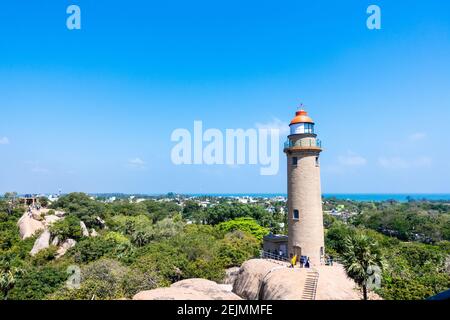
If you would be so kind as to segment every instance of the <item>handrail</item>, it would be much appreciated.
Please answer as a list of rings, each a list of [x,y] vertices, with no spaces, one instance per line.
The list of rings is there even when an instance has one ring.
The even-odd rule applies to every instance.
[[[281,261],[289,262],[289,260],[286,256],[282,255],[275,254],[267,251],[261,250],[260,251],[260,257],[263,259],[269,259]]]
[[[288,139],[284,144],[284,148],[299,147],[316,147],[320,148],[322,147],[322,143],[321,140],[317,139],[313,140],[314,139],[304,140],[298,140],[294,142]]]

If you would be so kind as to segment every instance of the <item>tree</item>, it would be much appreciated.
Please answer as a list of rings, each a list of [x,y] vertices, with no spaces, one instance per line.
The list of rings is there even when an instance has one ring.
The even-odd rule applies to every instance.
[[[98,222],[96,219],[98,217],[105,218],[106,210],[106,206],[102,203],[94,200],[90,198],[87,194],[81,193],[71,193],[61,197],[55,202],[51,206],[52,209],[60,209],[64,211],[69,215],[73,215],[75,216],[85,223],[88,228],[97,226]]]
[[[259,256],[260,245],[260,241],[253,236],[243,231],[239,230],[235,230],[225,235],[224,239],[221,240],[220,243],[219,255],[221,263],[226,267],[239,266],[245,261],[253,258]]]
[[[43,196],[41,197],[39,197],[38,200],[39,204],[43,207],[47,207],[49,203],[48,198]]]
[[[50,226],[50,231],[53,237],[58,236],[60,241],[63,241],[70,238],[77,240],[82,237],[82,232],[80,224],[80,220],[75,216],[69,216],[65,218],[55,222],[54,224]]]
[[[368,299],[367,294],[368,286],[376,275],[374,274],[376,269],[382,270],[383,264],[381,253],[377,242],[363,233],[357,233],[346,238],[345,237],[344,250],[341,256],[341,259],[347,274],[351,278],[362,288],[364,300]]]
[[[21,274],[23,272],[21,269],[17,268],[14,268],[10,269],[1,269],[0,272],[0,290],[3,296],[3,300],[7,300],[9,292],[15,285],[17,276]]]
[[[13,209],[14,209],[16,203],[16,199],[18,194],[17,192],[7,192],[4,194],[4,198],[7,200],[8,204],[8,210],[7,208],[8,214],[11,214]]]
[[[239,230],[246,232],[252,235],[261,242],[263,237],[269,233],[269,229],[261,226],[253,218],[243,217],[244,218],[239,218],[220,223],[217,226],[218,229],[225,232],[229,232]]]
[[[103,300],[110,299],[130,298],[139,291],[153,289],[159,286],[160,276],[153,272],[143,272],[137,269],[130,268],[115,260],[107,259],[101,259],[82,267],[80,288],[75,290],[64,287],[50,296],[54,299],[80,299],[84,300],[99,299]]]

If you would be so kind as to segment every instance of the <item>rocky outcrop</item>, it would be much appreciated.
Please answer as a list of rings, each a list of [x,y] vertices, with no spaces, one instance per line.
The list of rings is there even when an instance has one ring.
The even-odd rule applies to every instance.
[[[360,291],[353,280],[347,277],[346,273],[342,265],[336,263],[332,266],[318,266],[314,268],[288,268],[288,264],[271,262],[270,260],[257,259],[253,259],[245,262],[241,267],[234,283],[233,292],[245,299],[278,300],[302,300],[315,298],[317,300],[361,300],[362,296]],[[312,288],[311,285],[311,279],[312,275],[317,276],[317,286]],[[369,299],[382,299],[374,293],[369,293]]]
[[[150,290],[140,292],[133,297],[133,300],[239,300],[242,298],[231,292],[231,286],[227,285],[221,285],[209,280],[203,279],[187,279],[174,283],[169,287]]]
[[[56,258],[59,258],[64,255],[67,251],[69,249],[75,246],[77,242],[73,239],[66,239],[61,245],[58,249],[57,252]]]
[[[246,299],[257,300],[259,296],[261,286],[264,278],[273,268],[277,268],[281,266],[268,260],[260,259],[252,259],[243,263],[241,267],[234,283],[233,292],[242,297]]]
[[[225,277],[223,281],[224,284],[228,284],[232,286],[234,286],[235,282],[240,271],[240,267],[232,267],[225,270]]]
[[[21,239],[25,239],[30,237],[34,235],[36,232],[44,229],[44,224],[40,221],[33,219],[31,215],[27,212],[25,212],[21,218],[18,221],[17,226],[18,224]]]
[[[63,219],[55,215],[47,215],[45,216],[44,217],[45,224],[47,227],[51,225],[57,221]]]
[[[51,244],[55,246],[58,246],[59,242],[59,237],[57,236],[55,237],[53,238],[55,239],[53,239]]]
[[[90,235],[88,230],[84,222],[82,221],[80,221],[80,226],[82,231],[82,235],[85,237],[89,237],[89,235]]]
[[[44,232],[37,238],[31,251],[30,250],[30,254],[33,256],[35,255],[40,251],[44,249],[49,247],[50,243],[50,233],[48,230],[44,230]]]

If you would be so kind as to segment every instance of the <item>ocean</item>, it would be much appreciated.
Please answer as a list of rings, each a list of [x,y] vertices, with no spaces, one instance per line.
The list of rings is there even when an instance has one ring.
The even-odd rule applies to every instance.
[[[394,200],[400,202],[405,202],[409,199],[417,200],[421,200],[440,201],[438,200],[450,201],[450,194],[421,194],[417,193],[385,194],[375,194],[366,193],[368,194],[348,193],[344,194],[336,193],[326,193],[322,195],[326,198],[335,198],[344,200],[361,201],[371,201],[378,202],[390,200]],[[256,197],[273,198],[279,196],[285,197],[288,195],[284,193],[241,193],[237,194],[188,194],[194,196],[204,196],[227,197]]]

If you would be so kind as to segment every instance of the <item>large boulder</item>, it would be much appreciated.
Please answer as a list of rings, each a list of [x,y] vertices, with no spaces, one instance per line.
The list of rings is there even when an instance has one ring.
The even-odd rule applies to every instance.
[[[33,256],[35,255],[40,251],[44,249],[49,247],[50,243],[50,233],[48,230],[44,230],[44,232],[37,238],[31,251],[30,250],[30,254]]]
[[[159,288],[140,292],[133,297],[133,300],[239,300],[242,298],[231,292],[231,286],[227,285],[221,285],[209,280],[195,278],[193,279],[188,279],[177,282],[166,288]]]
[[[225,277],[223,281],[224,284],[228,284],[232,286],[234,286],[234,284],[240,272],[240,267],[232,267],[225,270]]]
[[[30,216],[28,212],[25,212],[21,218],[19,219],[17,224],[19,228],[19,231],[21,239],[25,239],[30,237],[34,235],[36,232],[44,229],[44,224],[40,221],[33,219],[31,215]]]
[[[51,244],[55,246],[58,246],[59,242],[59,237],[57,236],[56,235],[53,239]]]
[[[61,218],[62,217],[64,217],[65,213],[66,212],[55,210],[55,215]]]
[[[159,288],[151,290],[143,291],[140,292],[134,296],[133,295],[133,300],[213,300],[205,294],[201,292],[192,289],[180,288],[166,287],[164,288]]]
[[[80,226],[82,231],[82,235],[85,237],[89,237],[89,235],[90,235],[88,230],[84,222],[82,221],[80,221]]]
[[[246,299],[277,300],[303,300],[307,299],[326,300],[358,300],[362,299],[361,293],[352,279],[348,278],[344,269],[340,264],[336,263],[332,266],[318,266],[314,268],[288,268],[288,264],[277,263],[261,259],[254,259],[246,261],[242,266],[234,283],[233,292]],[[378,295],[371,293],[369,299],[381,299]],[[313,278],[317,280],[317,284],[315,287]]]
[[[56,258],[59,258],[64,255],[67,251],[69,249],[75,246],[77,242],[73,239],[66,239],[61,245],[58,249],[57,252]]]
[[[55,215],[48,215],[44,217],[45,225],[48,226],[52,225],[54,223],[59,220],[61,220],[61,217],[59,217]]]
[[[264,278],[272,269],[276,268],[281,267],[280,265],[275,263],[268,260],[260,259],[252,259],[243,263],[238,273],[234,282],[233,292],[242,297],[246,299],[252,300],[256,300],[259,298],[260,290]]]

